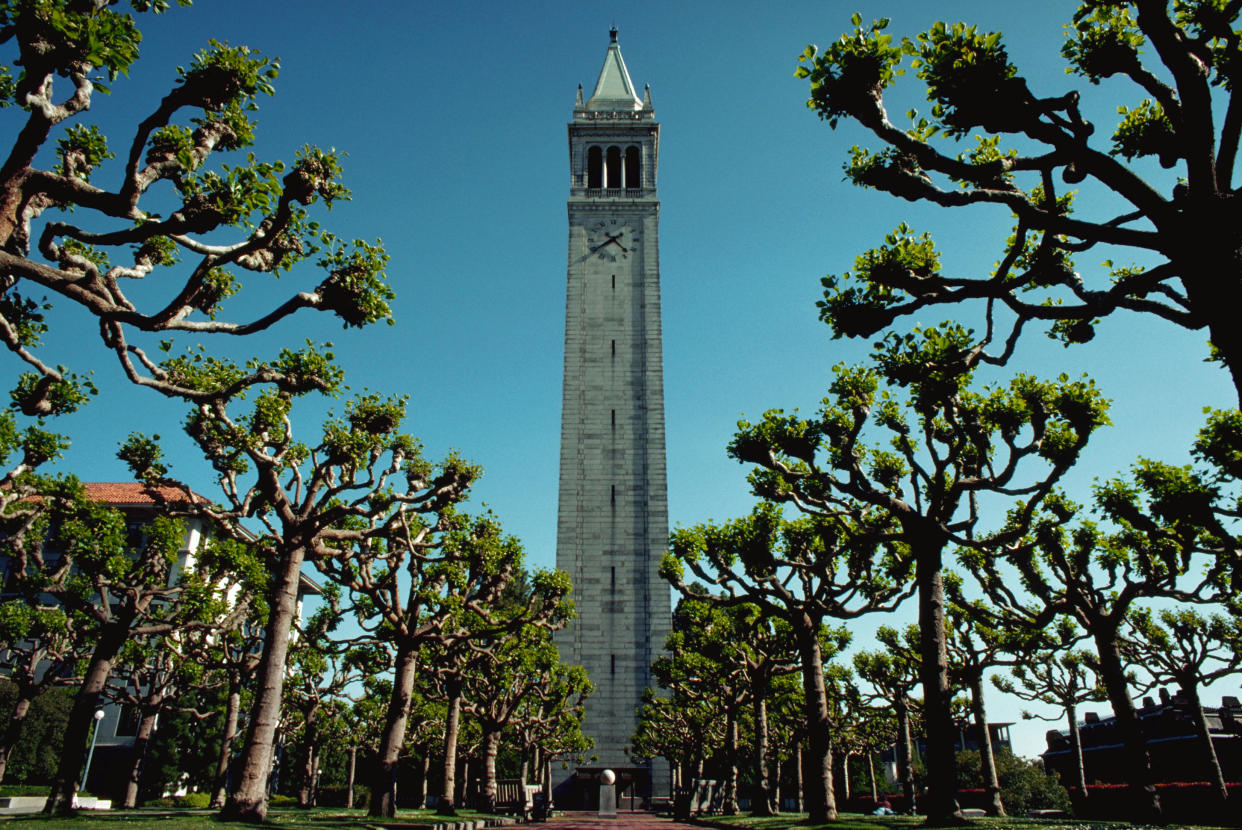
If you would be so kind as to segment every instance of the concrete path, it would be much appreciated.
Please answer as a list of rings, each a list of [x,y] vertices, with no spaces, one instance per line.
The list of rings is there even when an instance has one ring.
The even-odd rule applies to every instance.
[[[694,828],[702,830],[701,826],[677,822],[670,818],[646,812],[634,812],[618,811],[616,818],[602,819],[596,813],[576,812],[558,813],[546,823],[561,830],[690,830]]]

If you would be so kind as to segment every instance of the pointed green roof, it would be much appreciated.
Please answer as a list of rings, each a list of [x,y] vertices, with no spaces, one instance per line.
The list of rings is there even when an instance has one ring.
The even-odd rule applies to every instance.
[[[586,104],[587,110],[603,110],[607,111],[626,110],[642,110],[643,103],[638,96],[625,65],[617,39],[617,31],[615,27],[610,30],[610,41],[603,65],[593,92]]]

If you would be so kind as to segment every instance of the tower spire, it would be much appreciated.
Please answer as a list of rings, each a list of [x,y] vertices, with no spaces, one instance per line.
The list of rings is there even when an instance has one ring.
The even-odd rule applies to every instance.
[[[626,111],[642,110],[642,102],[636,92],[622,56],[617,38],[618,31],[615,25],[610,30],[610,40],[603,64],[592,94],[585,107],[589,110]]]

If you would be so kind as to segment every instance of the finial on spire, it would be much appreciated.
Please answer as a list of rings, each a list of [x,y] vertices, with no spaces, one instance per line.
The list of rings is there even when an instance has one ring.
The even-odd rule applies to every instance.
[[[614,24],[610,29],[610,43],[616,43],[618,39],[618,29]]]

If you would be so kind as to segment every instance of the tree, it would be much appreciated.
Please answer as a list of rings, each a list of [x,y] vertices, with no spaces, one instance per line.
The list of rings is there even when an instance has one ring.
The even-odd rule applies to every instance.
[[[1242,621],[1215,613],[1207,619],[1191,608],[1163,609],[1157,614],[1149,609],[1139,608],[1130,613],[1125,634],[1120,646],[1123,655],[1129,662],[1142,667],[1158,682],[1169,681],[1177,683],[1187,702],[1203,751],[1203,757],[1217,795],[1222,802],[1228,801],[1229,793],[1209,728],[1199,690],[1215,681],[1238,673],[1242,664]]]
[[[464,638],[491,639],[493,649],[499,637],[519,631],[527,624],[543,628],[559,628],[572,612],[567,575],[557,572],[538,572],[532,579],[522,571],[523,552],[519,540],[505,534],[493,515],[473,517],[445,510],[437,524],[412,522],[395,529],[392,539],[373,539],[355,547],[349,557],[322,558],[318,566],[327,576],[351,591],[365,627],[394,651],[394,680],[378,748],[379,759],[371,789],[370,816],[395,816],[396,777],[418,673],[442,668],[419,663],[425,657]]]
[[[4,779],[13,750],[19,740],[32,704],[41,695],[54,687],[71,685],[79,679],[74,669],[87,637],[77,629],[85,623],[79,616],[72,616],[63,609],[38,604],[37,598],[9,600],[0,603],[0,643],[3,647],[0,660],[5,677],[12,685],[15,696],[7,724],[0,734],[0,783]]]
[[[14,391],[22,412],[28,415],[58,414],[81,405],[90,386],[66,368],[47,365],[36,354],[48,326],[30,291],[45,290],[99,318],[102,346],[112,352],[131,381],[171,396],[199,402],[214,394],[156,363],[129,333],[247,334],[267,328],[303,307],[331,310],[349,327],[388,318],[387,300],[394,296],[382,279],[383,252],[373,245],[344,245],[310,218],[305,207],[348,199],[348,190],[338,183],[339,155],[306,146],[291,166],[248,158],[214,172],[205,166],[213,153],[241,150],[253,143],[254,125],[249,115],[259,95],[270,95],[280,65],[245,46],[231,47],[213,41],[179,72],[172,89],[138,125],[124,151],[123,170],[111,190],[90,181],[114,155],[97,127],[80,125],[65,129],[52,154],[57,163],[49,170],[33,166],[59,125],[91,109],[95,92],[126,73],[137,58],[141,34],[132,16],[113,10],[114,0],[98,3],[9,1],[0,6],[0,42],[15,47],[22,71],[15,80],[5,71],[0,102],[21,106],[29,115],[0,170],[0,266],[6,275],[0,312],[0,341],[28,367]],[[302,291],[245,324],[216,319],[225,304],[244,288],[235,271],[280,273],[317,254],[327,275],[312,291]],[[169,302],[134,301],[123,291],[123,279],[141,280],[175,264],[181,254],[194,259],[193,267]],[[234,379],[237,389],[278,379],[280,371],[258,362]],[[130,0],[135,11],[163,12],[171,0]],[[37,221],[48,211],[76,210],[79,222]],[[110,264],[109,256],[132,253],[133,265]],[[73,89],[57,101],[57,79],[67,79]],[[28,256],[33,243],[44,262]],[[146,199],[164,204],[143,207]],[[176,123],[184,115],[191,126]]]
[[[481,671],[467,677],[466,710],[480,723],[484,764],[483,785],[483,802],[486,812],[494,812],[498,795],[497,782],[497,761],[502,735],[519,721],[525,704],[547,699],[556,694],[556,680],[563,675],[564,668],[547,626],[528,624],[506,635]]]
[[[877,640],[887,648],[883,651],[859,652],[854,655],[853,664],[859,678],[870,684],[873,690],[872,701],[881,701],[892,709],[895,720],[895,740],[897,779],[910,810],[915,810],[915,793],[912,758],[913,746],[911,735],[911,693],[919,681],[918,650],[910,645],[911,638],[917,643],[917,632],[907,631],[905,638],[893,628],[881,627],[877,632]]]
[[[809,107],[834,128],[841,119],[853,120],[878,138],[880,150],[854,148],[845,171],[852,182],[910,200],[945,206],[990,205],[1017,217],[1011,236],[997,245],[994,270],[973,277],[942,274],[931,238],[902,225],[879,246],[856,259],[854,273],[825,277],[821,315],[838,336],[872,336],[901,317],[931,306],[979,301],[988,322],[969,359],[1005,361],[1027,322],[1049,323],[1049,334],[1067,344],[1091,340],[1098,320],[1120,309],[1144,312],[1209,335],[1212,356],[1227,365],[1242,400],[1242,337],[1230,314],[1241,296],[1234,175],[1242,120],[1235,59],[1242,37],[1235,26],[1239,5],[1211,0],[1085,0],[1074,14],[1061,52],[1070,72],[1096,85],[1109,78],[1130,82],[1109,147],[1100,148],[1095,125],[1085,120],[1078,90],[1040,99],[1010,60],[1001,36],[961,23],[937,23],[928,31],[896,43],[884,18],[867,25],[855,14],[854,28],[822,51],[808,46],[796,73],[810,81]],[[909,64],[925,87],[932,110],[904,129],[890,122],[883,99]],[[1106,261],[1098,279],[1081,276],[1074,256],[1104,249],[1130,262]],[[1101,193],[1099,213],[1085,216],[1075,212],[1075,191]],[[1145,160],[1154,159],[1170,173],[1152,177]],[[974,148],[962,146],[975,132]]]
[[[824,664],[849,641],[845,630],[823,637],[826,617],[849,619],[869,612],[892,610],[909,594],[903,572],[906,566],[894,551],[882,549],[883,526],[865,513],[828,513],[785,520],[778,505],[768,501],[757,505],[749,516],[719,525],[709,523],[675,530],[660,572],[684,597],[722,605],[754,604],[765,616],[784,621],[797,644],[804,690],[807,766],[815,778],[806,798],[810,821],[823,823],[836,817],[828,723],[829,718],[824,679]],[[698,580],[721,589],[721,595],[706,595],[684,580],[687,567]]]
[[[171,634],[133,637],[122,648],[117,665],[105,694],[115,703],[133,709],[138,721],[130,756],[128,773],[120,807],[131,809],[137,807],[144,770],[158,721],[174,712],[192,715],[201,720],[218,713],[209,710],[200,712],[189,698],[212,687],[217,680],[209,676],[204,666],[191,658],[179,640]],[[179,639],[190,639],[184,635]]]
[[[366,393],[346,402],[343,414],[329,416],[316,443],[309,445],[295,439],[293,399],[317,389],[336,390],[343,376],[328,355],[309,349],[301,353],[286,352],[284,359],[296,367],[299,380],[289,388],[266,389],[251,400],[248,413],[232,414],[231,381],[239,368],[228,361],[209,360],[184,367],[201,387],[215,389],[219,396],[195,406],[184,427],[218,472],[224,505],[197,505],[197,511],[211,517],[259,552],[265,569],[267,620],[237,787],[222,811],[229,817],[261,820],[267,810],[267,786],[280,710],[290,636],[296,613],[303,562],[319,564],[335,558],[348,559],[373,544],[416,545],[419,529],[444,530],[451,519],[453,505],[462,498],[479,470],[453,455],[437,466],[422,456],[419,442],[400,431],[405,413],[405,400]],[[163,479],[162,451],[153,439],[133,434],[120,452],[140,480]],[[259,523],[253,538],[237,524],[247,517]]]
[[[1159,597],[1193,605],[1229,601],[1242,586],[1242,543],[1235,529],[1239,450],[1242,446],[1242,414],[1235,411],[1211,413],[1192,450],[1198,465],[1177,466],[1139,458],[1129,474],[1099,483],[1094,489],[1094,510],[1107,525],[1079,517],[1080,507],[1061,496],[1049,499],[1027,535],[1007,542],[982,541],[995,555],[963,552],[963,563],[974,572],[993,604],[1012,622],[1040,630],[1060,615],[1070,618],[1093,640],[1096,656],[1095,668],[1112,707],[1125,746],[1126,780],[1135,790],[1135,807],[1146,811],[1145,819],[1159,814],[1160,806],[1121,654],[1121,632],[1126,619],[1139,600]],[[1002,561],[1017,569],[1025,596],[1016,591],[1012,577],[997,566]]]
[[[946,649],[943,557],[949,545],[972,547],[982,499],[1017,497],[1006,533],[1014,537],[1077,460],[1093,430],[1107,422],[1107,404],[1090,381],[1044,381],[1021,375],[1003,385],[971,391],[970,334],[962,326],[948,325],[901,337],[893,335],[878,344],[874,367],[838,367],[821,410],[808,420],[773,409],[757,423],[741,422],[729,452],[740,461],[757,465],[750,478],[755,493],[821,519],[851,514],[875,529],[876,544],[884,544],[900,564],[890,569],[906,582],[911,571],[917,595],[925,721],[928,734],[928,795],[925,801],[930,821],[945,821],[956,815],[951,691]]]
[[[1050,639],[1044,632],[1032,632],[1017,626],[993,627],[995,618],[982,602],[969,600],[963,595],[960,579],[955,575],[946,585],[950,597],[948,621],[948,653],[954,682],[969,694],[971,712],[979,737],[979,755],[982,766],[981,778],[988,795],[987,813],[991,816],[1005,816],[1005,811],[986,712],[984,696],[984,676],[993,668],[1012,665],[1023,656],[1033,652],[1037,642],[1048,648]]]
[[[61,761],[44,812],[69,813],[81,774],[93,718],[122,647],[133,637],[228,628],[236,616],[244,614],[245,603],[231,604],[218,588],[234,574],[244,572],[249,551],[243,546],[208,540],[201,544],[192,561],[181,558],[187,531],[180,519],[159,515],[143,527],[142,539],[132,538],[120,511],[86,501],[78,482],[67,479],[52,499],[55,509],[49,518],[46,544],[38,537],[23,537],[22,544],[11,547],[11,565],[27,595],[46,594],[70,613],[86,621],[85,632],[91,644],[64,739]]]
[[[1034,652],[1029,658],[1010,668],[1011,678],[993,674],[992,681],[999,690],[1024,700],[1060,706],[1066,719],[1071,747],[1074,754],[1076,774],[1074,784],[1083,799],[1089,796],[1083,760],[1082,746],[1078,724],[1077,705],[1084,702],[1105,700],[1107,695],[1094,674],[1090,653],[1083,651],[1069,651],[1059,654],[1051,652]],[[1023,711],[1023,717],[1041,717]]]

